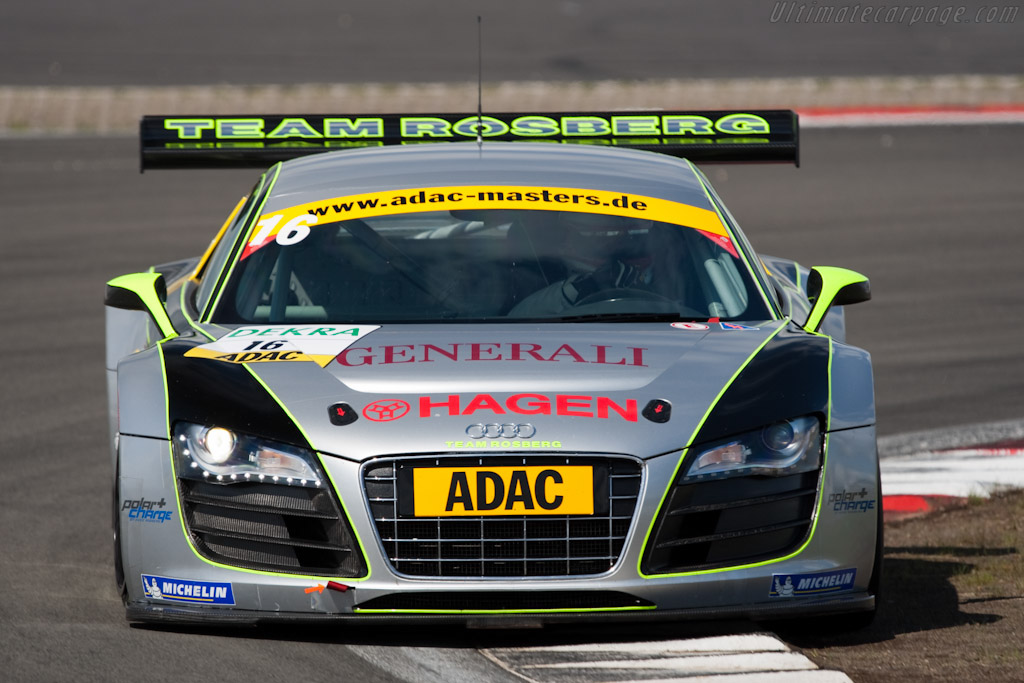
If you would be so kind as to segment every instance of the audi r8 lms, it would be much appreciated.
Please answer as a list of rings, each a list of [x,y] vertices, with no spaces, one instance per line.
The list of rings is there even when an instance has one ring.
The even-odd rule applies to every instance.
[[[143,168],[260,166],[266,170],[230,214],[204,255],[110,279],[105,293],[116,578],[129,620],[217,622],[425,620],[488,623],[748,617],[756,619],[840,615],[843,623],[863,622],[875,609],[881,560],[880,496],[870,356],[846,342],[842,307],[871,297],[866,277],[838,267],[805,267],[756,253],[695,162],[796,161],[797,118],[792,112],[660,112],[403,116],[147,117],[142,122]]]

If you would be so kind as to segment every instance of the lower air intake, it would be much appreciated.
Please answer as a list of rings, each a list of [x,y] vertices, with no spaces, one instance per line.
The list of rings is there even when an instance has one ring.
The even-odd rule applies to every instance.
[[[186,526],[198,552],[206,559],[238,567],[287,573],[324,574],[341,577],[365,576],[366,568],[351,531],[332,495],[325,489],[250,482],[222,485],[187,479],[178,479]]]
[[[753,476],[689,483],[675,483],[659,514],[641,566],[644,574],[662,574],[743,564],[777,558],[794,551],[807,539],[813,522],[820,470],[782,477]]]
[[[358,610],[401,610],[480,611],[573,610],[615,609],[651,607],[655,604],[625,593],[606,591],[571,592],[560,591],[486,592],[470,591],[466,592],[419,593],[401,593],[377,598],[358,605]]]

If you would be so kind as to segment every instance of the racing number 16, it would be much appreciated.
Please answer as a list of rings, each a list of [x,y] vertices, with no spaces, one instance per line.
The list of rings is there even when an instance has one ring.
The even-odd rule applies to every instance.
[[[267,342],[255,341],[244,348],[244,351],[261,350],[274,350],[280,348],[285,344],[285,340],[272,340]]]

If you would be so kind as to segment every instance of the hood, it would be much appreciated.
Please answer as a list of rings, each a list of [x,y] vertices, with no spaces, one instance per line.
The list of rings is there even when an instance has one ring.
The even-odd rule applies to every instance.
[[[386,454],[516,451],[629,453],[645,458],[684,448],[738,372],[768,340],[779,333],[783,322],[771,321],[746,326],[727,324],[635,324],[455,325],[426,329],[421,325],[383,326],[352,340],[324,367],[312,362],[223,363],[197,357],[183,362],[224,365],[250,373],[273,395],[317,451],[358,461]]]

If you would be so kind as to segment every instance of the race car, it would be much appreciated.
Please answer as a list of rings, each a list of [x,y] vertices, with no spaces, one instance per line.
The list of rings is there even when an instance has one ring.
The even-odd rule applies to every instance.
[[[654,111],[463,115],[144,117],[141,128],[143,168],[261,167],[267,169],[230,214],[204,255],[111,279],[106,288],[107,370],[113,470],[114,565],[128,620],[216,624],[401,620],[517,625],[568,621],[824,617],[837,624],[862,625],[876,610],[882,555],[881,509],[870,354],[846,343],[842,307],[871,298],[866,277],[838,267],[811,267],[756,253],[695,162],[796,162],[798,117],[791,111],[766,111]]]

